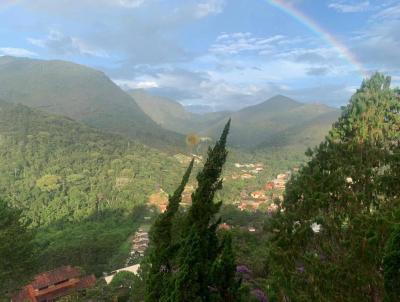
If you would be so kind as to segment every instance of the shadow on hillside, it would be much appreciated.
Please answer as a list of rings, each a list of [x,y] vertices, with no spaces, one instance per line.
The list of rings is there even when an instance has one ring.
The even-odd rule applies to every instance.
[[[68,265],[79,266],[87,273],[93,273],[99,276],[104,272],[110,271],[118,267],[123,266],[123,263],[130,250],[130,245],[127,239],[140,227],[149,211],[145,206],[138,206],[128,213],[126,210],[118,209],[108,209],[91,215],[81,221],[66,221],[65,219],[57,221],[50,225],[38,229],[35,239],[37,249],[38,263],[38,272],[50,270],[63,265]]]

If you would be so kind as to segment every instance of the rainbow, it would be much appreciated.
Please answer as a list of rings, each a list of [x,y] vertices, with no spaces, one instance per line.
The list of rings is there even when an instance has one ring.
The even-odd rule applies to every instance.
[[[343,57],[360,72],[363,77],[368,77],[368,73],[361,62],[357,58],[351,51],[334,36],[305,14],[301,11],[292,5],[285,1],[281,0],[266,0],[270,5],[278,9],[299,22],[305,26],[311,31],[324,40],[330,45],[334,47],[342,57]]]

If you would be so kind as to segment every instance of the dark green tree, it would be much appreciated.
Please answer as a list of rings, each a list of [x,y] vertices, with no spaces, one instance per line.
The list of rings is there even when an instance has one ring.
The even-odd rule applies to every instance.
[[[182,194],[189,180],[192,169],[193,168],[194,160],[192,160],[189,165],[182,179],[181,183],[175,191],[173,195],[169,196],[169,202],[166,211],[158,216],[150,231],[150,245],[149,249],[148,260],[151,264],[146,277],[146,301],[151,302],[158,302],[165,292],[171,271],[172,266],[171,261],[174,255],[176,248],[175,244],[172,239],[172,229],[175,215],[178,212],[180,203],[182,198]]]
[[[33,235],[34,235],[21,220],[21,211],[10,207],[5,201],[0,200],[0,285],[0,297],[7,297],[30,280],[35,269]]]
[[[241,285],[241,280],[237,280],[236,275],[236,266],[235,255],[233,251],[232,244],[232,236],[230,233],[226,233],[223,238],[221,255],[214,261],[211,273],[213,278],[212,282],[217,290],[215,296],[211,296],[213,301],[224,301],[229,302],[240,301],[240,294],[239,289]]]
[[[201,172],[197,175],[198,187],[192,195],[192,205],[188,212],[181,245],[179,250],[176,268],[176,272],[172,277],[172,284],[167,295],[160,301],[223,301],[227,294],[231,297],[236,297],[235,293],[238,289],[232,284],[226,284],[220,280],[235,273],[235,268],[232,247],[229,240],[220,240],[217,234],[217,230],[220,220],[217,216],[222,203],[214,201],[215,193],[222,188],[221,172],[227,156],[226,141],[230,126],[230,120],[226,125],[219,140],[214,147],[209,149],[207,160]],[[231,282],[236,281],[228,277]]]
[[[396,226],[389,238],[386,244],[383,261],[384,277],[384,283],[386,295],[385,297],[385,301],[400,301],[400,227]]]
[[[313,151],[309,151],[310,160],[291,181],[287,187],[281,212],[273,219],[270,229],[273,235],[270,242],[268,268],[272,285],[281,300],[310,301],[377,301],[382,299],[384,290],[381,269],[384,245],[388,237],[391,226],[398,221],[393,212],[400,205],[393,181],[394,169],[398,165],[396,153],[400,137],[400,103],[398,94],[390,87],[390,78],[377,73],[368,80],[364,81],[360,88],[352,97],[348,106],[344,108],[341,116],[323,143]]]

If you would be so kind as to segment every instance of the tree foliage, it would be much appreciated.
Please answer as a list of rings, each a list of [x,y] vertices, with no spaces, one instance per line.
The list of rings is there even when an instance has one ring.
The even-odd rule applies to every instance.
[[[151,264],[150,270],[147,277],[147,296],[145,300],[157,302],[165,293],[168,284],[167,283],[171,273],[172,265],[172,259],[176,250],[175,243],[172,239],[173,235],[172,231],[174,219],[176,214],[179,209],[179,205],[182,199],[182,194],[188,182],[194,163],[192,159],[182,179],[181,183],[175,191],[173,195],[169,197],[169,202],[166,211],[159,215],[152,227],[150,234],[151,245],[149,255],[148,257]]]
[[[398,224],[391,234],[386,244],[383,261],[384,277],[384,284],[387,296],[386,297],[386,301],[396,301],[400,300],[400,228]]]
[[[33,238],[34,234],[27,228],[25,224],[21,222],[21,211],[11,208],[8,204],[1,200],[0,201],[0,284],[0,297],[7,296],[24,284],[31,278],[36,267],[35,266]]]
[[[222,188],[221,172],[227,156],[226,141],[229,130],[230,122],[228,122],[224,129],[220,139],[213,148],[208,150],[208,157],[202,170],[197,175],[198,186],[192,195],[192,203],[181,225],[182,229],[176,243],[170,239],[171,215],[176,215],[181,194],[189,176],[191,165],[183,178],[181,185],[174,194],[175,198],[170,198],[167,212],[158,219],[153,231],[160,227],[159,223],[167,221],[166,238],[164,251],[175,251],[168,254],[168,258],[160,266],[159,259],[150,258],[150,266],[155,269],[150,276],[159,273],[168,278],[162,281],[163,291],[156,287],[151,283],[147,297],[147,301],[240,301],[238,291],[240,284],[235,277],[236,265],[230,237],[226,235],[222,240],[217,233],[217,230],[220,220],[217,216],[222,203],[220,202],[214,203],[214,194]],[[153,232],[153,239],[159,240],[150,244],[154,245],[161,242],[160,237],[155,237]],[[153,282],[154,279],[149,278],[148,282]],[[152,293],[153,288],[156,292]]]
[[[268,268],[270,272],[270,283],[281,300],[306,301],[364,301],[381,299],[384,291],[381,270],[381,262],[390,227],[400,221],[393,213],[399,205],[399,186],[394,184],[395,171],[398,165],[400,130],[400,105],[399,96],[390,86],[390,78],[377,73],[368,80],[364,81],[360,88],[352,97],[348,106],[343,109],[342,115],[334,125],[326,140],[313,151],[309,150],[310,161],[288,185],[281,212],[272,221],[270,230],[273,235],[269,248]]]

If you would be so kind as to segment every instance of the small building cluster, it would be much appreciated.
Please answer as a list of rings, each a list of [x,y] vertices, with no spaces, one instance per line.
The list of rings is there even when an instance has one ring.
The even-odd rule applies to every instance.
[[[83,277],[79,269],[71,266],[64,266],[54,270],[42,273],[36,276],[32,282],[24,287],[18,294],[11,299],[12,302],[52,302],[69,295],[77,291],[82,291],[83,293],[86,289],[95,285],[96,279],[94,275],[84,276]]]
[[[132,240],[132,244],[130,254],[126,262],[126,266],[137,263],[139,260],[139,258],[143,257],[147,248],[148,248],[149,242],[149,237],[148,232],[144,231],[143,229],[139,228],[139,230],[134,235]]]
[[[184,165],[188,165],[191,161],[193,157],[194,159],[195,164],[199,164],[203,161],[203,157],[199,155],[193,154],[190,156],[185,155],[180,153],[176,154],[175,153],[174,157],[178,162]]]
[[[241,201],[237,202],[237,207],[242,211],[247,210],[254,211],[261,210],[271,214],[276,212],[279,208],[275,201],[283,201],[283,196],[282,194],[285,189],[287,181],[290,179],[291,173],[292,172],[288,171],[279,175],[272,181],[266,183],[263,189],[254,191],[250,193],[243,191],[240,194]]]
[[[239,169],[241,169],[238,173],[234,173],[231,177],[233,179],[239,179],[239,178],[243,180],[251,179],[256,177],[256,175],[264,170],[264,166],[263,163],[258,163],[252,164],[254,163],[247,164],[235,163],[234,166]]]
[[[290,178],[292,173],[291,171],[287,171],[287,172],[280,174],[278,174],[276,178],[272,181],[265,184],[264,189],[266,191],[275,190],[273,189],[285,191],[286,185],[286,184]]]
[[[145,231],[141,229],[139,229],[136,233],[133,240],[132,250],[137,253],[143,256],[147,248],[149,243],[149,239],[148,232]]]
[[[162,213],[166,210],[168,203],[168,194],[161,188],[159,188],[156,192],[150,195],[148,201],[149,205],[153,205],[154,206]],[[192,194],[195,190],[195,186],[187,184],[182,194],[182,198],[181,205],[184,207],[191,205],[192,199],[191,201],[191,196]]]

